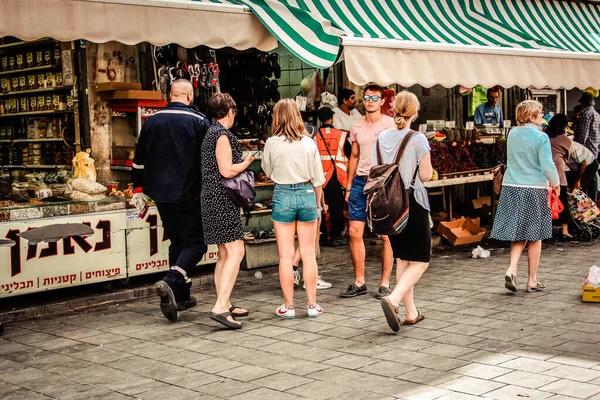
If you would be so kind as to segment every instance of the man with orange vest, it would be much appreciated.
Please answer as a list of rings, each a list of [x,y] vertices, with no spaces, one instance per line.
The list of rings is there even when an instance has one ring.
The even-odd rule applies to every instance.
[[[348,157],[350,150],[350,145],[347,140],[347,132],[332,127],[334,113],[329,107],[323,107],[318,112],[318,117],[322,125],[314,138],[318,147],[321,158],[326,181],[323,187],[326,202],[329,208],[331,229],[330,228],[329,236],[333,245],[340,245],[344,244],[341,233],[344,229],[344,204],[345,206],[344,193],[347,179]]]

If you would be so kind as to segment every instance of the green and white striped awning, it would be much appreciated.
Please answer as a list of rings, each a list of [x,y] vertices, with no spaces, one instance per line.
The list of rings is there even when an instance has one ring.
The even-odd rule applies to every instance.
[[[279,41],[305,62],[319,68],[328,68],[338,59],[342,45],[350,79],[359,85],[373,80],[385,84],[394,82],[405,84],[413,83],[454,85],[459,84],[485,84],[563,86],[600,86],[600,27],[600,5],[580,2],[551,0],[315,0],[239,0],[247,5]],[[381,65],[373,69],[374,63],[393,63],[388,68],[397,68],[402,74],[382,71]],[[474,71],[479,64],[484,68],[491,68],[495,74],[485,73],[481,75]],[[514,68],[530,69],[532,73],[515,74]],[[438,67],[432,69],[427,63],[437,63]],[[420,65],[401,67],[406,62]],[[449,74],[439,73],[445,70],[454,70]],[[445,53],[444,57],[435,57],[441,53]]]

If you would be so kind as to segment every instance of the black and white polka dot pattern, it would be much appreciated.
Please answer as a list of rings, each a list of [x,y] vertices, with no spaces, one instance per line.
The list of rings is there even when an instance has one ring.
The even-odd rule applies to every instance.
[[[551,211],[548,205],[548,190],[537,188],[507,186],[503,186],[501,192],[498,206],[493,225],[491,236],[494,239],[505,241],[520,241],[524,240],[533,241],[548,239],[552,237],[552,220]]]
[[[243,155],[242,150],[235,136],[216,121],[208,130],[202,146],[202,180],[201,207],[205,244],[221,244],[243,239],[243,230],[239,207],[234,204],[224,189],[216,158],[216,144],[221,135],[227,135],[232,149],[232,163],[242,163]]]

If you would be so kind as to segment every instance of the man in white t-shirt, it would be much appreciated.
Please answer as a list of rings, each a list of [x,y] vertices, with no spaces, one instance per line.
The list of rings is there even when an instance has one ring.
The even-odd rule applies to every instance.
[[[348,132],[351,130],[352,124],[355,121],[361,118],[362,116],[355,107],[356,98],[353,90],[345,88],[340,90],[338,97],[338,107],[334,108],[333,127],[340,130]]]

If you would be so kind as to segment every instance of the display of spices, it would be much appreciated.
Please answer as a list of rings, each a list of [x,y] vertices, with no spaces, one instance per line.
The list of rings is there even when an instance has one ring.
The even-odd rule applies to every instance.
[[[10,221],[10,212],[8,211],[0,211],[0,222],[6,222]]]
[[[70,204],[69,207],[69,214],[83,214],[93,212],[95,212],[95,204],[94,202],[91,202],[87,203],[80,203]]]
[[[96,204],[96,212],[106,211],[110,211],[124,209],[126,208],[126,203],[123,201],[110,201],[112,202],[104,203],[100,203],[100,202]]]
[[[69,211],[68,205],[58,205],[54,206],[48,206],[42,207],[42,213],[44,218],[53,217],[67,215],[68,215]]]
[[[40,208],[34,207],[36,208],[29,208],[10,210],[10,221],[18,220],[22,220],[39,218],[43,217]]]

